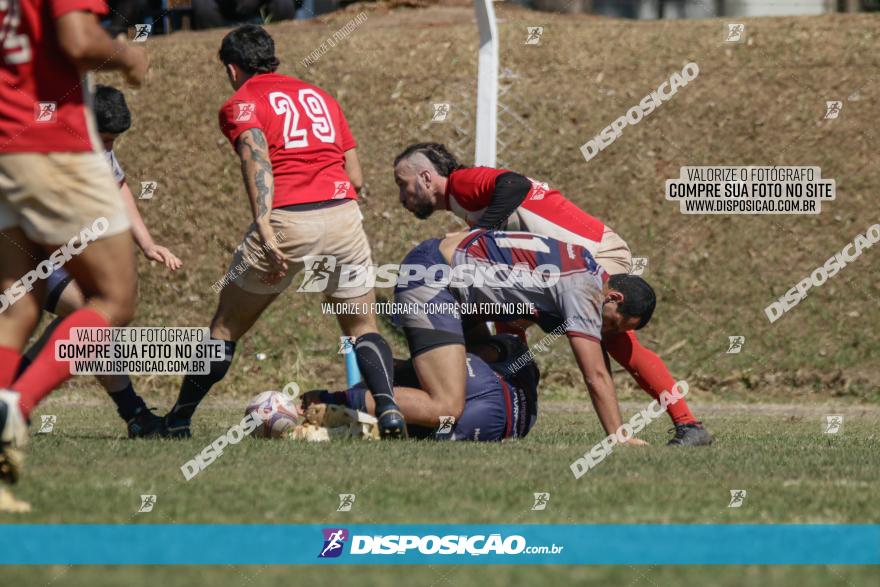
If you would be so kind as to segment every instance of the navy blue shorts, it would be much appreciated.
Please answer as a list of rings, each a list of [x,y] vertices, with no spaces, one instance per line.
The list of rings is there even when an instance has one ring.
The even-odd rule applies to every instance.
[[[403,328],[412,358],[432,348],[452,344],[465,344],[464,328],[457,301],[447,287],[431,283],[430,277],[432,273],[429,269],[425,278],[407,279],[402,269],[395,291],[395,302],[407,305],[409,309],[395,316],[395,323]],[[439,250],[440,239],[430,239],[416,246],[405,258],[401,264],[420,266],[428,269],[433,266],[449,267]],[[439,273],[433,273],[438,279],[442,278]]]
[[[504,376],[509,362],[489,364],[476,355],[467,353],[466,401],[464,409],[458,420],[445,426],[441,422],[433,429],[409,425],[410,436],[417,438],[434,438],[440,440],[462,440],[495,441],[526,436],[537,418],[537,404],[535,400],[537,389],[522,389],[510,376]],[[395,386],[419,387],[419,382],[410,360],[395,368],[394,381]],[[365,386],[358,384],[365,391]]]
[[[43,304],[43,309],[48,311],[54,313],[58,302],[64,290],[73,279],[63,268],[59,267],[52,272],[47,279],[46,288],[46,293]]]
[[[531,422],[527,412],[527,404],[524,391],[511,384],[488,364],[474,354],[468,354],[468,372],[465,408],[451,431],[444,435],[438,430],[436,437],[443,440],[445,436],[450,440],[477,440],[493,441],[526,436],[531,426]]]

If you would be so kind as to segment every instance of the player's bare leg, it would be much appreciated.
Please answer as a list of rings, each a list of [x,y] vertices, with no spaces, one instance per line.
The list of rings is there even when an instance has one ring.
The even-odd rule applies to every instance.
[[[172,438],[187,438],[191,436],[190,427],[191,418],[197,407],[213,386],[224,378],[232,362],[237,341],[245,335],[279,294],[259,294],[245,290],[233,283],[229,283],[221,290],[217,309],[211,321],[211,338],[224,344],[224,358],[219,361],[211,361],[210,371],[203,375],[188,374],[184,377],[177,401],[165,417],[165,435]]]
[[[160,433],[163,422],[162,418],[152,413],[143,400],[135,391],[130,377],[124,373],[117,375],[96,375],[97,380],[113,401],[121,418],[126,422],[129,437],[134,438],[155,436]],[[57,316],[43,331],[39,339],[28,348],[23,357],[19,371],[20,375],[44,346],[64,317],[85,306],[86,300],[76,282],[70,281],[61,292],[51,311]]]
[[[125,232],[90,243],[79,255],[72,257],[65,267],[73,277],[87,301],[85,307],[100,313],[115,327],[125,326],[133,319],[136,308],[137,294],[137,274],[134,253],[134,245],[130,232]],[[81,310],[74,311],[71,315],[75,314]]]
[[[214,339],[236,341],[250,330],[262,314],[278,296],[278,294],[259,294],[246,291],[233,283],[229,283],[221,291],[217,309],[211,323],[211,335]]]
[[[21,393],[21,408],[25,416],[53,390],[71,376],[69,361],[58,360],[55,355],[55,342],[69,339],[74,328],[101,328],[125,326],[133,317],[136,304],[137,279],[131,234],[127,231],[91,243],[84,247],[66,263],[65,267],[77,282],[87,300],[87,304],[61,320],[31,365],[13,384],[12,388]],[[44,245],[44,251],[55,250],[54,246]]]
[[[22,350],[38,324],[41,311],[39,299],[42,294],[43,282],[36,280],[32,291],[0,312],[0,347]],[[41,249],[29,241],[18,227],[0,231],[0,287],[0,291],[5,291],[35,267],[42,260],[43,254]],[[0,376],[0,387],[6,387],[11,383],[15,372],[4,362]],[[8,368],[12,373],[6,375]]]
[[[35,289],[7,307],[0,314],[0,388],[0,456],[0,480],[11,482],[17,481],[22,463],[22,455],[17,449],[27,442],[27,424],[19,405],[19,394],[6,389],[12,384],[21,356],[21,352],[38,323],[40,314],[40,298],[42,285],[39,281],[34,283]],[[35,267],[42,255],[40,249],[31,243],[20,229],[14,228],[0,232],[0,291],[5,291]]]
[[[53,390],[70,377],[69,362],[57,360],[55,353],[55,341],[69,340],[73,329],[87,327],[98,327],[123,326],[130,321],[134,313],[136,290],[136,274],[130,233],[124,232],[92,243],[82,248],[76,256],[71,257],[66,266],[79,283],[88,301],[87,305],[62,320],[28,370],[13,382],[11,388],[18,396],[18,417],[27,419],[31,411]],[[34,309],[39,307],[42,291],[42,283],[37,289],[40,295],[25,296],[22,301],[31,298],[22,308],[29,308],[26,327],[29,335],[33,331]],[[7,400],[3,416],[8,424],[16,419],[16,414]],[[25,434],[16,440],[13,435],[8,441],[23,445]],[[44,251],[55,250],[53,246],[43,245]],[[19,251],[17,259],[24,259]]]
[[[399,400],[409,421],[415,425],[436,428],[442,418],[450,416],[459,419],[465,405],[467,372],[465,346],[457,344],[450,344],[431,349],[418,354],[413,360],[413,365],[424,390],[409,388],[400,388]]]
[[[354,337],[354,352],[362,375],[374,402],[375,414],[379,422],[380,435],[384,438],[403,438],[407,436],[405,419],[395,399],[395,393],[393,385],[393,360],[391,348],[378,332],[375,316],[372,312],[375,297],[375,293],[371,290],[361,297],[342,299],[327,297],[332,302],[353,304],[368,311],[345,314],[338,314],[337,319],[341,329],[346,336]]]

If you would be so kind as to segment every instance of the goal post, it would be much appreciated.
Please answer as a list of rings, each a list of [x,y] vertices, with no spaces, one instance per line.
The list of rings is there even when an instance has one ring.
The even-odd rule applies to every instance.
[[[474,164],[478,166],[487,166],[494,167],[496,162],[497,114],[498,92],[498,78],[499,60],[498,35],[493,0],[473,0],[479,31],[478,86],[476,116],[476,134]]]

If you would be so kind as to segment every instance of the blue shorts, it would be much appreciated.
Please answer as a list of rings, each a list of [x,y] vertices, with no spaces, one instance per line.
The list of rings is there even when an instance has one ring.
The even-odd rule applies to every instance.
[[[430,284],[430,279],[409,279],[403,284],[399,281],[407,279],[402,274],[395,289],[395,302],[414,308],[395,315],[395,323],[403,328],[412,358],[432,348],[452,344],[465,344],[464,328],[457,301],[451,292],[447,287]],[[401,264],[421,266],[427,269],[433,266],[449,267],[439,250],[440,239],[430,239],[416,246],[405,258]]]
[[[46,280],[46,292],[43,303],[43,309],[55,314],[57,304],[64,290],[73,279],[63,268],[59,267],[52,272]]]
[[[490,365],[474,354],[468,353],[465,407],[458,420],[446,426],[439,422],[436,429],[410,425],[408,429],[412,438],[433,438],[439,440],[462,440],[495,441],[526,436],[537,419],[537,378],[528,380],[514,375],[505,375],[511,362],[517,360],[517,356],[508,357],[507,361]],[[394,385],[418,388],[420,385],[411,361],[407,361],[394,369]],[[348,406],[365,411],[366,385],[360,383],[346,392]],[[534,384],[535,388],[526,388],[521,384]]]
[[[523,437],[527,435],[534,420],[527,412],[527,404],[525,392],[511,383],[491,366],[475,355],[468,353],[468,372],[465,408],[451,431],[444,434],[442,430],[435,433],[436,439],[491,441]]]

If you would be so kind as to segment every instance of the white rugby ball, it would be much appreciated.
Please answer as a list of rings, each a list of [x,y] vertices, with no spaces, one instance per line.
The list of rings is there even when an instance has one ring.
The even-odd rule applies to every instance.
[[[277,391],[264,391],[250,400],[246,409],[246,416],[256,412],[263,423],[254,430],[253,435],[257,437],[270,438],[276,438],[284,436],[292,431],[302,419],[302,414],[294,399],[290,395]]]

